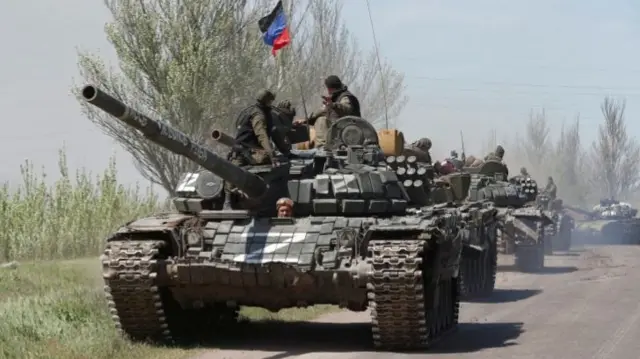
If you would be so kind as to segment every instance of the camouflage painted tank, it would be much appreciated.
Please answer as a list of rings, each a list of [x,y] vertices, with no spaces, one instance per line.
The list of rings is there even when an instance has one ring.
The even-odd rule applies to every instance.
[[[545,237],[548,241],[545,241],[545,254],[552,254],[554,250],[567,251],[571,248],[571,244],[573,225],[573,219],[563,208],[563,202],[560,198],[552,200],[550,196],[543,191],[539,191],[536,201],[538,205],[553,222],[545,227]]]
[[[574,218],[575,222],[573,234],[573,238],[583,243],[592,244],[636,244],[640,243],[640,219],[636,217],[637,210],[625,204],[615,201],[610,201],[603,205],[596,206],[590,211],[581,209],[577,207],[565,205],[564,208]]]
[[[417,208],[434,204],[449,203],[458,205],[463,216],[464,228],[462,260],[460,266],[460,282],[462,296],[468,298],[488,296],[493,292],[497,270],[497,210],[490,201],[468,201],[468,192],[457,193],[454,188],[470,188],[467,184],[471,179],[471,174],[464,172],[457,172],[444,176],[437,176],[432,165],[419,161],[419,157],[414,155],[387,156],[386,162],[396,173],[406,190],[410,195],[410,206]],[[465,185],[458,182],[464,181]]]
[[[499,222],[497,250],[505,254],[515,254],[515,267],[524,272],[535,272],[544,268],[544,252],[545,234],[544,227],[551,223],[551,219],[535,204],[537,193],[537,185],[533,179],[528,178],[523,181],[516,177],[510,180],[506,179],[508,171],[505,165],[496,161],[486,161],[479,167],[465,167],[465,169],[473,174],[469,197],[473,201],[490,201],[497,209]]]
[[[81,92],[85,100],[139,131],[149,140],[202,166],[204,171],[185,175],[173,201],[179,212],[161,214],[129,222],[107,239],[102,259],[108,302],[118,328],[135,340],[175,341],[209,329],[206,322],[233,319],[239,305],[256,306],[276,311],[283,308],[321,304],[335,304],[354,311],[371,309],[373,342],[377,348],[422,348],[457,327],[459,302],[458,272],[462,245],[462,215],[456,207],[446,204],[425,207],[418,211],[408,208],[410,198],[394,172],[383,164],[374,129],[365,120],[350,117],[337,120],[329,131],[326,152],[298,152],[296,158],[275,167],[240,168],[221,158],[175,129],[140,114],[93,86],[86,86]],[[231,182],[238,190],[232,197],[234,210],[221,211],[222,183],[220,179]],[[275,218],[276,200],[284,195],[294,201],[293,217]]]

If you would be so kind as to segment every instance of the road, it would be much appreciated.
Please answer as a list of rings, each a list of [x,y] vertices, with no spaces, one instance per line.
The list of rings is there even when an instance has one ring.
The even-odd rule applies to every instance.
[[[341,312],[328,315],[313,323],[283,324],[251,324],[211,345],[217,347],[193,359],[398,359],[414,357],[495,359],[502,358],[542,359],[547,358],[579,359],[594,358],[640,359],[640,246],[611,246],[587,247],[563,254],[546,257],[547,270],[539,274],[526,274],[514,272],[507,257],[501,257],[496,289],[492,297],[477,302],[462,302],[460,326],[457,332],[443,339],[428,351],[417,353],[388,353],[376,352],[371,349],[368,313]]]

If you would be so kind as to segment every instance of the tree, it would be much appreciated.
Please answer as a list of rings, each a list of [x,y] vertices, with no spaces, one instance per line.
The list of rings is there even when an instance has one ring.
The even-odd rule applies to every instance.
[[[591,183],[601,196],[612,198],[622,198],[635,192],[640,186],[640,148],[636,140],[630,137],[627,132],[625,118],[625,112],[626,104],[607,97],[601,104],[601,109],[604,121],[599,127],[597,140],[592,143],[591,159],[592,167]]]
[[[206,143],[212,128],[231,131],[238,112],[250,103],[258,88],[274,89],[279,99],[301,97],[301,92],[313,100],[310,105],[318,104],[322,78],[331,73],[339,75],[360,98],[365,117],[375,123],[383,118],[385,103],[379,77],[383,78],[387,88],[386,105],[391,109],[390,116],[399,114],[406,102],[402,75],[393,70],[387,62],[379,72],[372,55],[365,56],[358,48],[355,38],[349,33],[340,17],[341,0],[288,2],[286,7],[291,15],[292,46],[282,50],[275,60],[259,35],[256,21],[273,7],[272,1],[220,0],[216,1],[194,0],[104,0],[114,20],[106,25],[107,38],[116,51],[119,61],[118,68],[111,68],[95,55],[85,52],[79,53],[79,64],[82,77],[87,81],[96,84],[120,100],[152,118],[163,120],[179,129],[200,143]],[[147,179],[162,186],[171,193],[181,173],[194,170],[196,165],[182,157],[168,152],[145,140],[141,135],[82,101],[83,112],[105,133],[113,138],[131,154],[140,173]]]
[[[555,151],[551,165],[554,165],[553,172],[554,181],[559,188],[560,196],[572,203],[579,204],[583,204],[587,201],[588,185],[585,180],[585,154],[581,143],[580,128],[580,118],[578,114],[573,122],[568,128],[563,124],[555,147]]]
[[[520,142],[520,146],[516,150],[520,152],[522,156],[531,167],[529,171],[539,176],[549,170],[545,165],[545,160],[552,147],[549,136],[550,132],[546,117],[546,113],[544,110],[536,112],[532,110],[529,117],[525,130],[524,138]]]

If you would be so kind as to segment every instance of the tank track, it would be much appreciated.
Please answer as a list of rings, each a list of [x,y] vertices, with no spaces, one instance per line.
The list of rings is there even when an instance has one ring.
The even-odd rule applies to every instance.
[[[145,240],[137,241],[117,240],[108,242],[101,258],[103,269],[103,276],[105,283],[105,293],[110,312],[118,330],[134,340],[145,340],[150,339],[154,341],[174,342],[165,313],[161,292],[156,284],[157,272],[157,265],[160,258],[160,251],[166,243],[160,240]]]
[[[471,299],[490,295],[494,290],[497,272],[497,249],[495,244],[492,244],[482,255],[477,258],[468,258],[461,261],[459,278],[461,297],[464,299]]]
[[[542,238],[542,243],[539,243],[534,246],[520,247],[516,245],[515,258],[515,266],[522,272],[529,273],[538,272],[544,269],[544,251],[545,241],[551,240],[544,237],[545,231],[542,223],[538,222],[536,225],[536,232],[538,235],[538,239]]]
[[[426,348],[435,341],[456,328],[458,321],[460,290],[458,279],[454,278],[440,283],[438,291],[439,295],[434,309],[425,309],[425,286],[422,269],[423,261],[423,242],[416,240],[373,240],[368,244],[373,254],[373,272],[367,284],[369,304],[371,310],[373,343],[376,348],[393,349],[415,349]]]

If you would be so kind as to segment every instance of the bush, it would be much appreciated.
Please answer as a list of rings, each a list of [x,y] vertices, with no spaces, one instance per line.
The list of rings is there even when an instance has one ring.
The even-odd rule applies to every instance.
[[[106,236],[131,219],[161,210],[163,206],[150,187],[142,189],[139,185],[131,189],[117,183],[117,172],[114,158],[110,159],[107,169],[102,173],[95,176],[84,170],[77,171],[73,177],[69,172],[64,150],[61,150],[59,160],[60,179],[51,184],[47,184],[44,169],[39,175],[34,169],[33,163],[27,160],[21,168],[22,180],[18,188],[10,188],[9,183],[5,183],[0,189],[0,239],[0,261],[34,259],[55,259],[94,256],[100,253]]]

